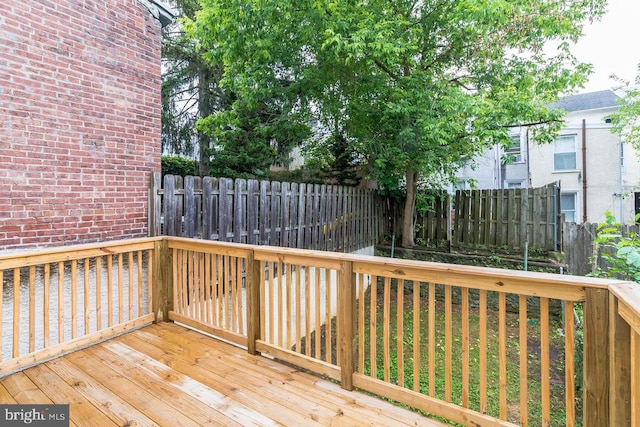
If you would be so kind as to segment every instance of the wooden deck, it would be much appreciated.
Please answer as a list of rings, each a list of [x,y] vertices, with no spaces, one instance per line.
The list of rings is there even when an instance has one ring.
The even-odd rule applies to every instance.
[[[336,384],[264,357],[249,355],[246,351],[172,323],[162,323],[149,326],[0,379],[0,403],[70,403],[71,425],[84,426],[131,426],[136,425],[185,426],[222,425],[226,426],[277,425],[299,426],[310,425],[442,426],[442,424],[363,393],[345,391]]]

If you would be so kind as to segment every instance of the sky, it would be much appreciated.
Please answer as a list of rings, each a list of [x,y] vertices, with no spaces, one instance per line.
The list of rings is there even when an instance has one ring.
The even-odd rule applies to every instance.
[[[572,50],[580,61],[591,63],[594,68],[586,87],[578,92],[584,93],[608,89],[616,85],[615,81],[609,78],[610,74],[615,74],[624,79],[633,82],[638,73],[637,67],[640,62],[640,0],[608,0],[607,13],[600,21],[585,25],[584,35]]]

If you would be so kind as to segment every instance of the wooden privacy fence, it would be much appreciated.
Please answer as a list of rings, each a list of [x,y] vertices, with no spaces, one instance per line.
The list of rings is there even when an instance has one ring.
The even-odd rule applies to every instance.
[[[153,173],[150,192],[150,236],[163,235],[242,243],[344,252],[349,252],[375,244],[386,230],[385,204],[373,191],[340,186],[220,178],[165,175],[162,181],[160,173]]]
[[[565,257],[565,262],[569,274],[583,276],[592,272],[594,267],[593,260],[597,264],[594,266],[605,271],[608,267],[601,255],[604,253],[614,254],[613,249],[609,248],[599,247],[597,255],[594,251],[594,242],[597,235],[598,224],[594,223],[563,223],[563,249]],[[620,225],[620,235],[627,236],[632,233],[640,234],[640,226],[636,225]]]
[[[523,251],[527,241],[529,247],[549,251],[559,251],[561,242],[560,187],[554,183],[540,188],[485,190],[457,190],[452,205],[448,195],[444,195],[435,201],[430,211],[417,218],[417,237],[422,238],[425,242],[437,244],[448,239],[448,228],[451,227],[451,245],[456,247],[518,250]]]

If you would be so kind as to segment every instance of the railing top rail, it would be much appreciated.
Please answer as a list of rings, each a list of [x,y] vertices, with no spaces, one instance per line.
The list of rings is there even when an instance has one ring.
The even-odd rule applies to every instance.
[[[106,255],[110,255],[138,250],[143,250],[152,249],[156,241],[162,240],[161,236],[160,237],[144,238],[120,240],[87,244],[71,245],[62,247],[35,249],[27,251],[14,252],[6,254],[0,254],[0,270],[21,267],[25,267],[47,263],[59,262]]]

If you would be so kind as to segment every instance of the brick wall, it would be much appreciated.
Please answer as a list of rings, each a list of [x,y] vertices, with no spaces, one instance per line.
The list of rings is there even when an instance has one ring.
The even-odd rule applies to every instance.
[[[107,240],[144,236],[147,232],[147,191],[151,171],[160,171],[160,24],[138,0],[1,0],[0,12],[0,250]]]

